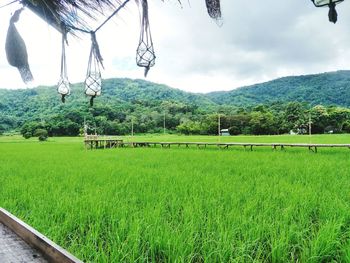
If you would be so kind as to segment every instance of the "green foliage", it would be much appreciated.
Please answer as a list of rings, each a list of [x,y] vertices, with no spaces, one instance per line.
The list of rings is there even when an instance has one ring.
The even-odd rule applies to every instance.
[[[335,72],[311,75],[286,77],[259,84],[241,88],[226,92],[214,92],[207,94],[207,97],[218,104],[222,104],[240,106],[246,107],[248,105],[270,104],[276,102],[286,103],[294,101],[301,102],[305,102],[314,106],[319,104],[328,106],[335,105],[346,107],[350,107],[350,71],[339,71]]]
[[[201,130],[201,127],[199,122],[189,121],[187,121],[177,126],[177,130],[180,134],[181,133],[188,135],[193,135],[200,134]]]
[[[347,133],[350,133],[350,121],[346,121],[346,123],[345,121],[342,127],[342,130]]]
[[[324,106],[330,103],[323,99],[324,105],[318,104],[319,100],[324,94],[317,94],[321,91],[335,94],[332,99],[340,95],[339,105],[346,104],[341,102],[347,98],[347,89],[341,87],[350,77],[347,71],[328,73],[317,75],[285,78],[243,89],[222,93],[213,93],[205,95],[189,93],[142,80],[116,79],[105,80],[103,84],[104,90],[103,95],[95,100],[95,107],[89,108],[87,99],[83,96],[83,85],[77,84],[72,86],[72,94],[67,100],[66,104],[61,103],[54,89],[50,87],[44,87],[28,90],[0,90],[0,133],[16,130],[20,130],[21,134],[32,137],[36,129],[46,129],[49,136],[77,136],[83,133],[84,118],[89,128],[89,132],[108,135],[122,135],[131,134],[132,124],[135,133],[152,133],[163,132],[164,118],[166,131],[172,133],[214,135],[218,134],[218,112],[221,117],[221,128],[226,129],[232,128],[232,134],[281,134],[293,131],[299,133],[307,133],[309,128],[309,116],[312,120],[312,133],[323,133],[329,131],[335,133],[348,132],[345,123],[350,121],[349,109],[338,106]],[[311,97],[304,100],[302,96],[297,98],[290,95],[307,88]],[[243,96],[238,96],[235,92],[246,94],[251,100],[236,101]],[[342,90],[343,94],[338,93],[333,87]],[[311,101],[306,103],[297,101]],[[330,97],[325,95],[325,99]]]
[[[242,132],[240,128],[236,126],[232,126],[227,130],[229,130],[229,134],[232,135],[237,135],[242,134]]]
[[[48,134],[47,130],[43,129],[36,129],[34,132],[33,136],[36,137],[38,137],[39,141],[46,141],[48,138]]]
[[[32,136],[33,135],[29,132],[25,132],[23,135],[24,138],[27,139],[31,138]]]

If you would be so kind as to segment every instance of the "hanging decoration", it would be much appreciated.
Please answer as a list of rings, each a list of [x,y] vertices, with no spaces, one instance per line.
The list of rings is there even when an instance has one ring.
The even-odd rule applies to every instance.
[[[66,29],[63,29],[62,32],[62,44],[61,63],[61,70],[60,77],[59,81],[57,85],[57,92],[61,95],[61,99],[62,103],[65,103],[65,100],[66,96],[69,96],[71,91],[70,88],[70,84],[68,78],[67,72],[66,55],[65,50],[65,46],[67,42],[67,34]]]
[[[148,4],[147,0],[140,0],[141,4],[136,0],[137,4],[138,2],[140,12],[141,28],[139,43],[137,49],[136,62],[139,67],[144,67],[145,71],[144,76],[146,77],[151,67],[155,66],[155,60],[156,58],[154,50],[152,38],[150,29],[148,13]]]
[[[101,72],[100,67],[101,65],[103,69],[104,68],[103,63],[103,59],[100,52],[98,43],[96,39],[96,35],[94,31],[92,31],[91,34],[91,47],[86,77],[85,82],[85,93],[86,95],[91,97],[90,100],[90,106],[93,106],[93,102],[96,97],[101,95],[102,83]]]
[[[208,13],[210,17],[216,20],[219,20],[221,17],[221,13],[220,0],[206,0],[206,5]]]
[[[321,7],[328,6],[329,8],[329,14],[328,12],[329,21],[335,23],[337,22],[338,15],[336,9],[336,5],[344,1],[345,0],[312,0],[312,1],[316,7]]]
[[[91,47],[85,83],[85,94],[90,97],[90,105],[93,105],[94,98],[101,95],[102,84],[101,71],[101,66],[103,69],[103,61],[96,38],[96,32],[101,28],[132,0],[62,0],[58,1],[38,0],[14,0],[0,7],[1,8],[16,3],[20,3],[25,7],[29,9],[40,17],[62,34],[61,74],[57,86],[57,91],[62,97],[61,99],[64,104],[67,96],[71,93],[69,80],[68,80],[65,48],[67,43],[67,34],[87,33],[91,35]],[[28,64],[28,57],[25,43],[16,28],[15,23],[19,20],[23,7],[15,12],[11,18],[6,41],[6,53],[9,64],[18,68],[22,78],[26,84],[34,80]],[[149,21],[148,4],[148,0],[135,0],[139,8],[141,28],[136,55],[136,62],[138,66],[146,68],[144,74],[146,77],[151,67],[155,65],[156,58],[152,39]],[[209,15],[218,21],[221,17],[220,0],[205,0]],[[90,30],[88,20],[94,20],[99,16],[104,14],[104,9],[114,9],[113,13],[109,16],[94,30]],[[177,0],[180,4],[182,0]]]
[[[7,34],[5,47],[7,59],[10,65],[15,67],[18,69],[22,79],[24,83],[28,84],[33,81],[33,77],[28,63],[28,56],[26,46],[24,41],[17,30],[15,23],[19,21],[20,15],[23,10],[23,8],[16,10],[11,18]]]

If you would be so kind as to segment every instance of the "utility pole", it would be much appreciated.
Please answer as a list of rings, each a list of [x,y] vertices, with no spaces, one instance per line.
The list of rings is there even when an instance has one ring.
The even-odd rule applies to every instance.
[[[165,136],[166,130],[166,117],[165,112],[164,110],[164,114],[163,118],[164,116],[163,121],[163,132]]]
[[[221,134],[221,117],[219,113],[218,115],[218,136],[222,135]]]
[[[131,131],[131,135],[133,138],[134,134],[134,127],[133,116],[131,119],[131,127],[132,125],[131,129],[132,127]]]
[[[84,117],[84,129],[83,127],[84,131],[84,137],[87,137],[87,128],[86,121],[86,117]]]
[[[309,112],[309,136],[311,137],[312,133],[312,129],[311,131],[312,127],[311,116],[311,112]]]

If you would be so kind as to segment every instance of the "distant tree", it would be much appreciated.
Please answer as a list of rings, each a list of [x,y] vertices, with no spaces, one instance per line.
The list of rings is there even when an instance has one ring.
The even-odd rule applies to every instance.
[[[0,124],[0,136],[1,134],[2,136],[5,131],[5,127],[4,126]]]
[[[32,137],[32,134],[29,132],[27,132],[23,134],[23,137],[26,139],[28,139]]]
[[[329,121],[328,125],[333,126],[334,128],[334,132],[342,132],[342,131],[344,124],[350,120],[350,110],[348,109],[337,107],[332,107],[327,109],[329,116]]]
[[[255,111],[251,113],[250,127],[252,134],[257,135],[262,135],[266,134],[270,135],[279,133],[278,132],[278,130],[276,126],[276,122],[274,116],[271,112],[264,113],[259,111]]]
[[[34,134],[37,129],[42,129],[43,127],[43,125],[41,123],[32,121],[34,122],[28,122],[24,124],[21,128],[20,132],[25,138],[29,138],[35,136]]]
[[[218,115],[216,114],[211,114],[204,117],[202,123],[201,132],[202,134],[213,135],[217,135],[218,133]]]
[[[187,121],[177,126],[177,131],[184,134],[189,135],[193,135],[200,134],[201,130],[201,127],[199,122]]]
[[[350,133],[350,121],[348,121],[344,123],[342,127],[342,131],[346,133]]]
[[[231,126],[229,129],[230,136],[231,135],[238,135],[242,133],[242,131],[239,127],[235,126]]]
[[[310,112],[312,121],[312,133],[319,134],[324,133],[326,127],[329,126],[329,115],[327,111],[326,107],[325,107],[321,105],[316,105],[318,106],[313,107]]]

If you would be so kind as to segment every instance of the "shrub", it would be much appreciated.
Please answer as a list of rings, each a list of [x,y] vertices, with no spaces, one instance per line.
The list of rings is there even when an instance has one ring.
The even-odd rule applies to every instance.
[[[238,128],[240,127],[235,126],[231,126],[229,129],[230,136],[231,135],[238,135],[242,133],[240,129]]]
[[[32,137],[32,134],[29,132],[27,132],[23,134],[23,137],[26,139],[28,139]]]
[[[342,129],[342,131],[346,133],[350,133],[350,122],[348,121],[344,123]]]
[[[34,135],[36,138],[37,136],[39,140],[42,141],[46,141],[48,137],[48,133],[47,130],[43,129],[37,129],[36,131],[35,129]]]

